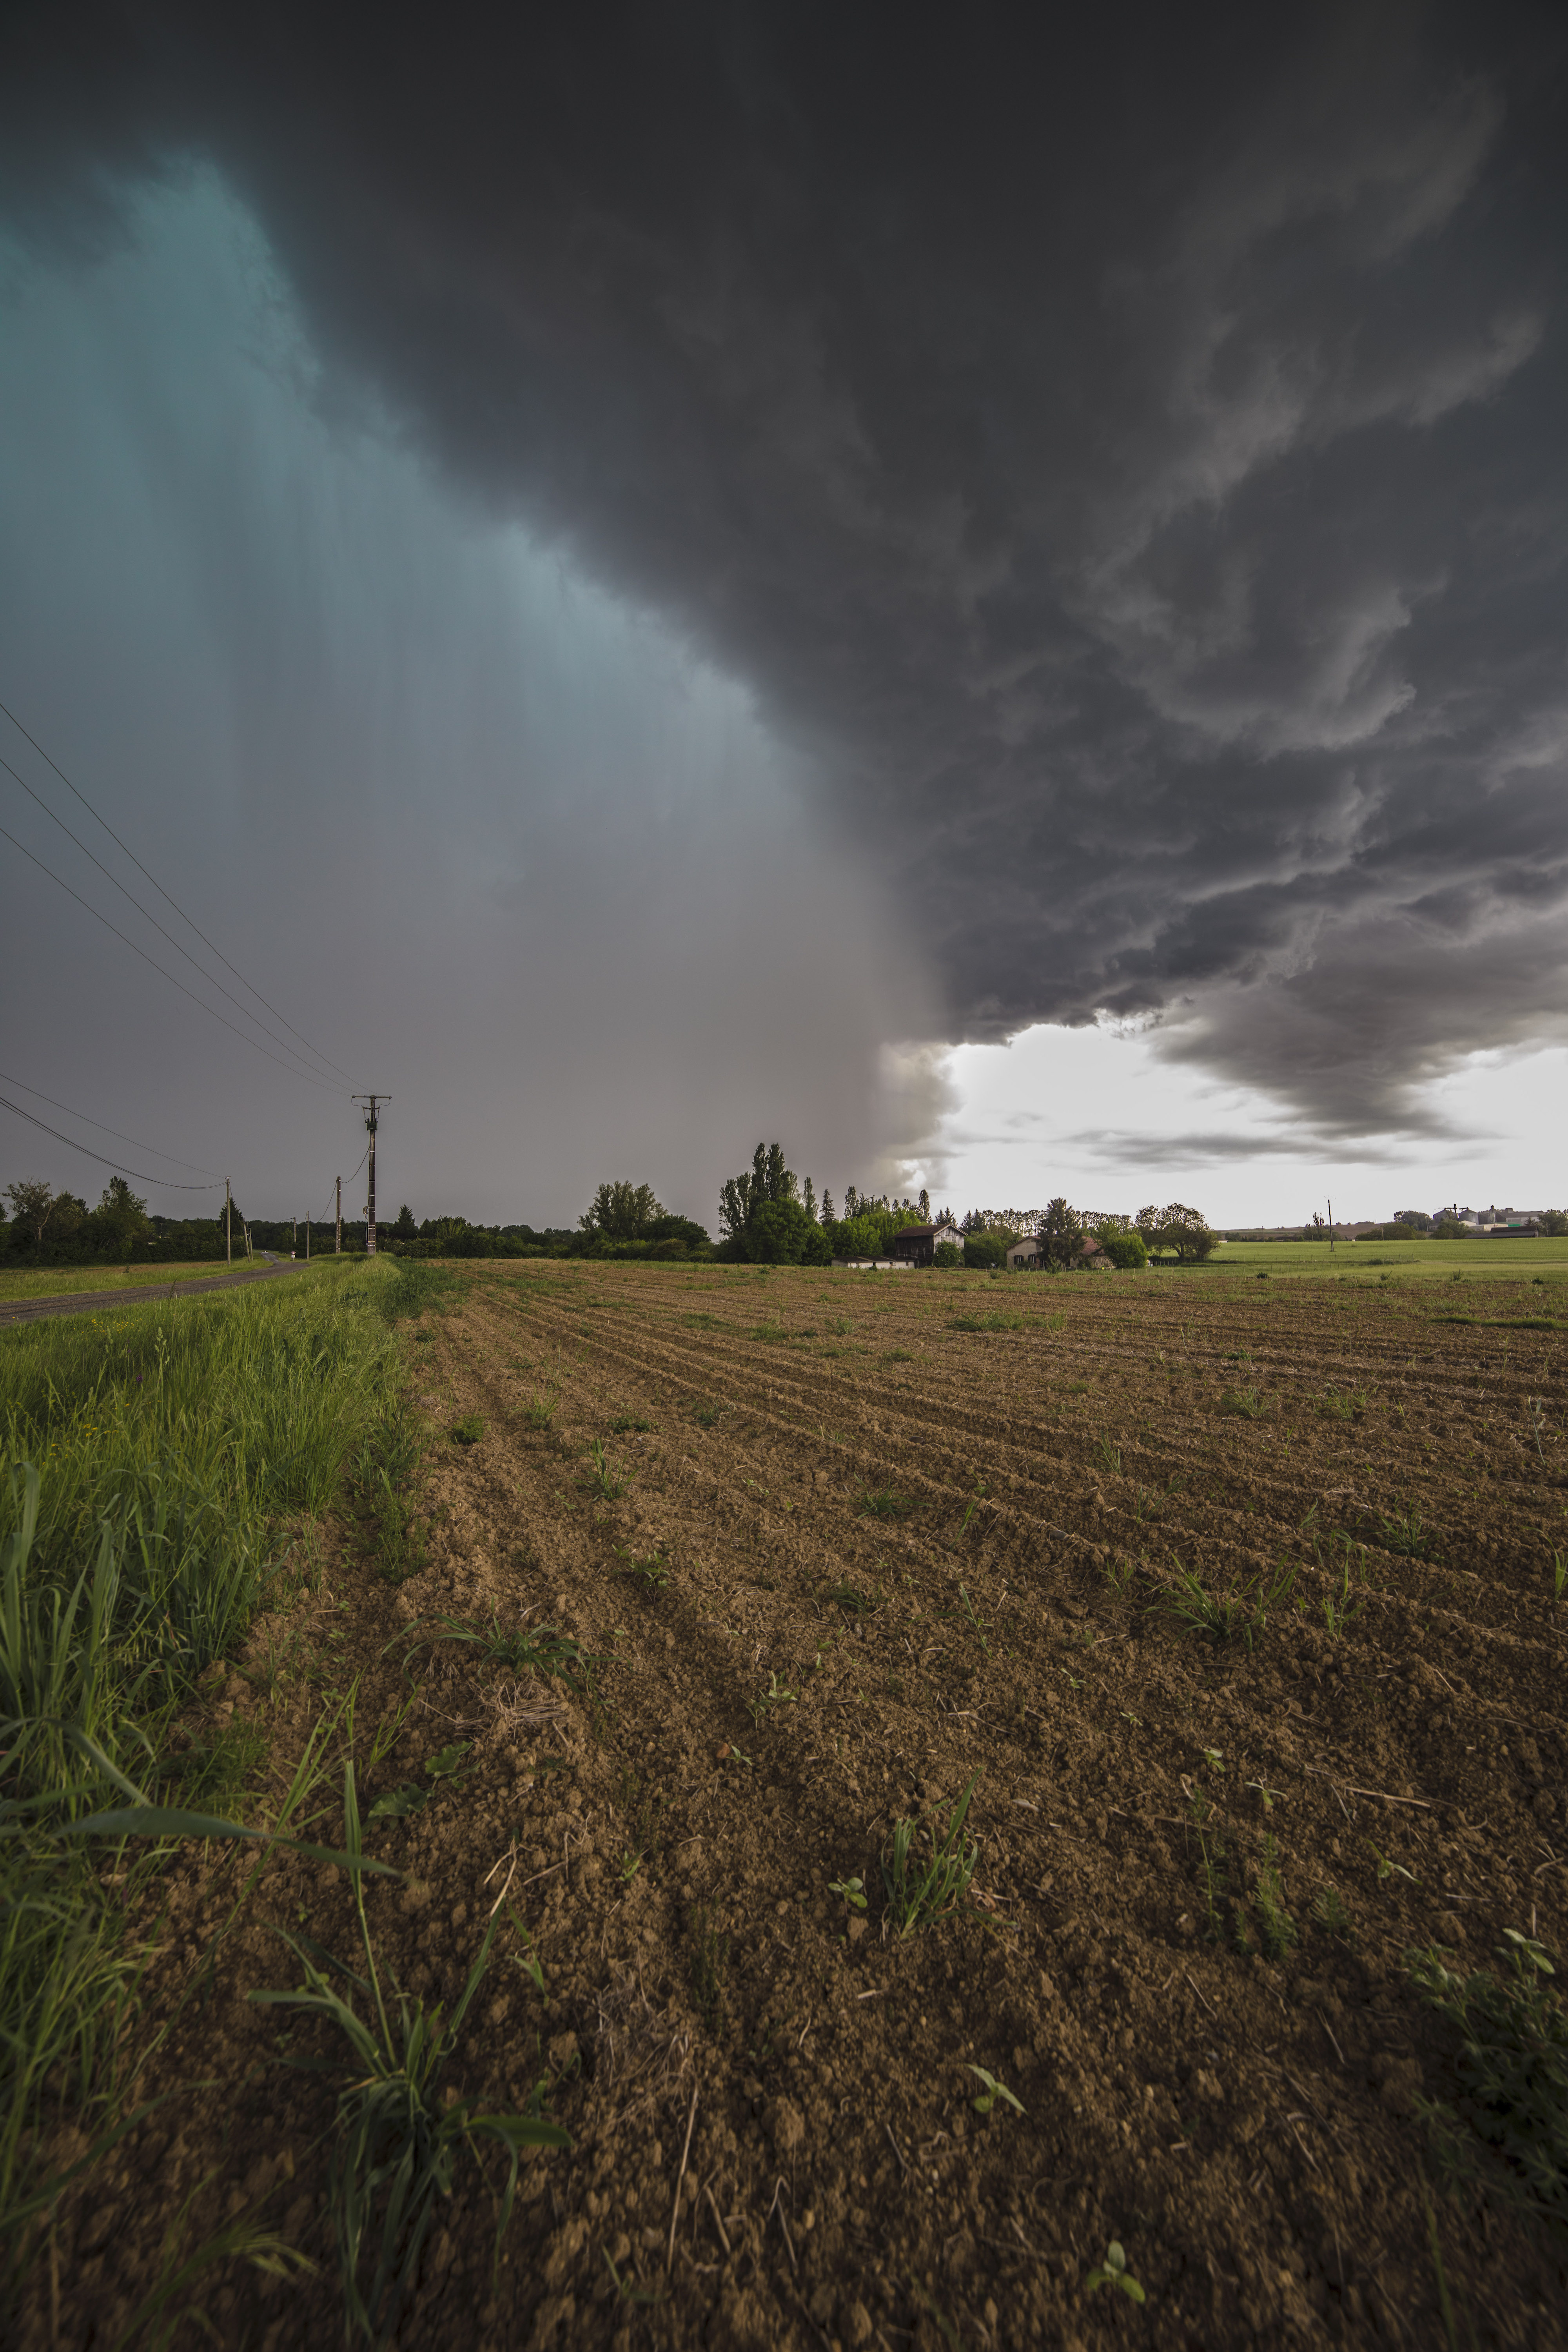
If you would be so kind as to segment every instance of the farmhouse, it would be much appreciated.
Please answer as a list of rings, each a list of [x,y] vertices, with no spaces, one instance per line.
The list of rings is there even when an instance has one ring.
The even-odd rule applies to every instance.
[[[952,1244],[962,1248],[963,1238],[962,1232],[952,1223],[928,1224],[907,1226],[897,1234],[890,1244],[891,1254],[894,1259],[916,1265],[932,1265],[936,1247],[943,1244]]]
[[[1084,1236],[1071,1260],[1071,1269],[1104,1272],[1112,1270],[1112,1261],[1099,1241],[1092,1236]],[[1044,1262],[1037,1237],[1027,1236],[1010,1246],[1006,1254],[1008,1269],[1018,1270],[1038,1269]]]

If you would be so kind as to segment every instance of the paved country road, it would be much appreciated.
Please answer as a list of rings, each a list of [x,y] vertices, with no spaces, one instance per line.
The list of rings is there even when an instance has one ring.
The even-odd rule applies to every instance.
[[[304,1270],[309,1261],[279,1261],[221,1276],[210,1276],[182,1283],[174,1278],[168,1287],[152,1283],[109,1291],[62,1294],[47,1297],[0,1301],[0,1329],[26,1321],[58,1315],[157,1302],[267,1279]]]

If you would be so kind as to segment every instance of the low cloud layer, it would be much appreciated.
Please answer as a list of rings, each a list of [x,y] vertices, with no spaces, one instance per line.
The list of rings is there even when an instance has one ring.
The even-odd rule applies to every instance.
[[[131,12],[51,8],[16,20],[4,144],[11,220],[57,254],[111,236],[135,186],[204,158],[254,207],[309,326],[324,406],[373,399],[479,511],[523,518],[747,685],[805,764],[828,829],[875,864],[935,984],[935,1032],[983,1040],[1038,1022],[1150,1022],[1171,1055],[1264,1092],[1303,1130],[1335,1139],[1441,1133],[1423,1090],[1472,1050],[1563,1035],[1567,1017],[1564,631],[1563,27],[1545,8],[1101,11],[1089,29],[980,10],[931,33],[874,11],[674,8],[403,19],[275,7],[262,20],[152,2]]]

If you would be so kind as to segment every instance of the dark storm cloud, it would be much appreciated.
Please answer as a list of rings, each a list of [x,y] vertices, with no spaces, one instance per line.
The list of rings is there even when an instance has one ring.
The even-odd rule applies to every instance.
[[[1564,615],[1563,44],[1555,11],[1100,11],[1092,26],[998,8],[922,21],[888,11],[638,9],[403,16],[273,7],[258,18],[153,5],[120,15],[53,10],[23,21],[5,142],[13,215],[68,245],[108,231],[122,183],[207,153],[253,204],[302,303],[335,399],[367,382],[451,479],[488,508],[521,512],[752,682],[775,722],[821,756],[846,835],[873,846],[943,982],[952,1036],[997,1037],[1032,1021],[1154,1020],[1169,1052],[1261,1088],[1324,1135],[1443,1131],[1420,1091],[1466,1051],[1560,1034],[1567,1018]]]

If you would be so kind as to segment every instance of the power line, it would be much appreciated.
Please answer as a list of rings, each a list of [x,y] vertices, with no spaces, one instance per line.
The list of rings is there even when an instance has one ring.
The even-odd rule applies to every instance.
[[[4,768],[66,835],[94,865],[143,917],[196,971],[247,1019],[260,1028],[288,1053],[293,1052],[285,1040],[250,1013],[241,1001],[202,965],[135,898],[103,862],[97,857],[4,756],[0,754],[0,768]],[[313,1054],[315,1049],[307,1047]]]
[[[10,1110],[35,1127],[71,1148],[122,1174],[168,1189],[205,1192],[216,1191],[216,1183],[195,1185],[175,1183],[168,1180],[132,1169],[93,1150],[40,1119],[6,1097],[0,1096],[0,1108]]]
[[[4,702],[0,702],[0,711],[16,729],[143,876],[226,969],[316,1058],[346,1077],[349,1074],[309,1043],[214,944],[123,842],[59,766]]]
[[[36,1099],[40,1099],[68,1115],[84,1120],[102,1132],[114,1136],[119,1139],[130,1141],[136,1148],[167,1159],[174,1164],[184,1166],[193,1172],[213,1176],[213,1171],[203,1169],[197,1164],[184,1162],[175,1156],[162,1152],[158,1147],[153,1147],[121,1131],[110,1129],[107,1125],[43,1095],[9,1074],[0,1072],[0,1081],[16,1085]],[[213,1182],[222,1181],[214,1176]]]
[[[289,1071],[339,1097],[341,1090],[295,1062],[286,1062],[205,1002],[157,961],[66,883],[4,827],[0,827],[0,834],[60,887],[192,1002],[253,1048]]]

